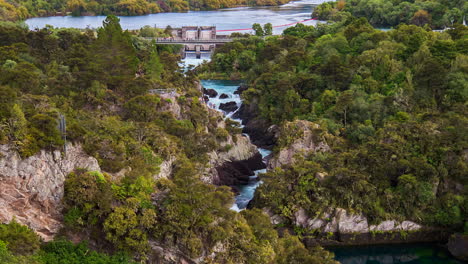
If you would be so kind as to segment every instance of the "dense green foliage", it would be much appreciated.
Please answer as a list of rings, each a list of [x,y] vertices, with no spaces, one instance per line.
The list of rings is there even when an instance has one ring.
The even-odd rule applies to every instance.
[[[366,17],[372,25],[379,27],[391,27],[396,26],[402,23],[422,26],[427,25],[433,28],[443,28],[452,26],[456,23],[461,24],[468,15],[468,3],[464,0],[431,0],[427,1],[403,0],[341,0],[333,2],[326,2],[319,5],[313,11],[312,17],[322,20],[327,20],[340,21],[351,15],[357,17]]]
[[[85,152],[97,159],[103,171],[115,174],[109,174],[78,169],[66,176],[63,201],[64,225],[63,236],[81,240],[90,240],[93,249],[125,253],[110,256],[90,251],[85,244],[74,245],[65,241],[48,242],[38,251],[39,239],[28,229],[12,222],[10,230],[0,227],[0,257],[14,263],[64,263],[130,263],[126,255],[142,261],[148,260],[157,261],[163,258],[155,248],[162,248],[186,259],[201,258],[206,263],[334,263],[332,255],[320,248],[308,249],[294,236],[279,236],[266,215],[257,210],[239,214],[229,209],[234,201],[231,189],[204,183],[201,179],[204,175],[209,152],[227,150],[220,143],[240,132],[232,122],[227,122],[227,129],[220,127],[221,116],[210,113],[200,100],[201,94],[196,85],[196,80],[192,72],[183,73],[179,66],[178,47],[160,46],[144,41],[121,29],[118,19],[110,15],[98,32],[48,28],[30,31],[12,23],[0,23],[0,126],[0,143],[13,145],[24,158],[43,150],[64,150],[65,136],[58,126],[59,115],[63,115],[67,122],[67,141],[82,145]],[[175,160],[171,177],[156,180],[162,160]],[[175,89],[174,93],[152,94],[149,89],[170,89]]]
[[[29,17],[44,16],[61,15],[70,14],[75,16],[88,15],[107,15],[111,14],[120,15],[143,15],[152,13],[169,12],[185,12],[191,10],[209,10],[233,7],[242,5],[255,6],[267,6],[284,4],[288,0],[191,0],[95,0],[59,0],[47,1],[41,0],[37,1],[27,0],[0,0],[0,20],[6,20],[13,21],[25,19]]]
[[[114,256],[110,256],[98,253],[89,249],[85,243],[74,245],[70,242],[64,241],[55,241],[47,243],[40,248],[40,241],[38,236],[29,228],[20,224],[14,220],[7,224],[0,224],[0,263],[5,264],[73,264],[77,263],[88,264],[130,264],[134,263],[126,256],[122,254],[118,254]]]
[[[271,37],[264,40],[254,37],[227,44],[214,54],[212,62],[204,66],[203,71],[226,72],[228,76],[243,76],[251,86],[242,95],[246,102],[256,107],[260,117],[272,124],[287,125],[283,122],[299,119],[311,121],[320,125],[321,129],[315,131],[318,137],[326,137],[332,151],[304,157],[295,164],[267,172],[263,185],[257,189],[256,198],[257,206],[269,206],[276,212],[291,219],[300,206],[317,215],[330,207],[340,207],[363,213],[373,221],[388,219],[409,219],[425,224],[462,229],[468,210],[467,186],[468,182],[467,151],[468,122],[466,109],[468,96],[468,28],[460,25],[443,33],[429,31],[414,25],[403,25],[394,30],[385,32],[373,29],[364,18],[358,19],[351,18],[339,23],[311,27],[300,24],[284,31],[283,37]],[[294,129],[285,129],[276,148],[287,147],[294,135]],[[322,181],[316,179],[317,172],[328,176]]]

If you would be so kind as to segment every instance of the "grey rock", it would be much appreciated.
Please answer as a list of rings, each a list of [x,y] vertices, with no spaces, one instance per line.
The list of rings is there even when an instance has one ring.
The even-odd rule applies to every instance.
[[[51,240],[61,227],[61,223],[62,217],[61,212],[62,206],[61,202],[64,192],[64,184],[65,178],[69,173],[78,168],[82,168],[94,171],[101,171],[96,159],[87,155],[82,149],[80,145],[76,145],[68,144],[66,155],[57,150],[55,151],[48,151],[42,150],[38,153],[30,157],[22,159],[12,146],[6,145],[0,145],[0,222],[9,222],[14,218],[20,223],[28,226],[34,230],[46,241]]]

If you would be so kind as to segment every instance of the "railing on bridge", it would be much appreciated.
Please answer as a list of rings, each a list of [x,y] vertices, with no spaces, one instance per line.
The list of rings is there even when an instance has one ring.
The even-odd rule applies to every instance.
[[[147,91],[151,94],[175,94],[176,90],[175,88],[170,88],[166,89],[151,89]]]
[[[176,44],[181,43],[188,43],[186,44],[193,43],[208,43],[206,44],[215,43],[226,43],[231,42],[234,40],[229,38],[217,39],[181,39],[161,38],[142,38],[144,39],[151,40],[155,40],[157,44],[158,43],[172,43]]]

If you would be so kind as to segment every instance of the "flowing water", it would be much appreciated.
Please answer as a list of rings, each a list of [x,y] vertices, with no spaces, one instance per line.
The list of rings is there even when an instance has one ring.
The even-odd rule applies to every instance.
[[[381,245],[357,246],[335,247],[327,249],[335,253],[335,259],[342,264],[463,264],[454,259],[446,249],[438,245],[429,243],[430,244],[403,244]],[[241,82],[237,81],[217,80],[203,80],[202,84],[204,88],[217,90],[218,94],[217,98],[210,98],[209,103],[212,108],[219,110],[219,105],[234,100],[239,108],[242,103],[241,99],[238,95],[234,94]],[[245,208],[254,195],[256,188],[262,183],[257,177],[258,174],[266,172],[266,169],[255,171],[255,176],[252,176],[248,185],[236,186],[240,192],[236,197],[236,201],[231,209],[239,211]],[[264,158],[271,153],[269,150],[259,148],[259,151]],[[222,99],[218,96],[223,93],[227,94],[230,98]],[[188,62],[197,64],[197,61],[189,59]],[[226,116],[229,117],[234,113],[231,113]]]
[[[202,86],[207,89],[213,89],[217,91],[218,95],[214,98],[210,98],[208,102],[209,107],[213,108],[222,112],[219,108],[220,104],[230,102],[236,102],[237,106],[240,107],[242,103],[239,95],[234,93],[238,88],[241,83],[240,81],[216,80],[202,80]],[[245,209],[254,196],[255,190],[261,183],[258,177],[259,174],[267,172],[265,169],[254,171],[255,175],[250,177],[248,185],[240,185],[235,187],[239,190],[239,194],[236,197],[235,203],[231,209],[237,211]],[[263,158],[266,164],[265,158],[272,152],[266,149],[259,148],[259,151]],[[222,99],[219,98],[222,93],[228,95],[228,98]],[[235,111],[227,114],[226,115],[227,118],[231,118]],[[237,121],[241,124],[241,120],[233,119],[233,120]]]

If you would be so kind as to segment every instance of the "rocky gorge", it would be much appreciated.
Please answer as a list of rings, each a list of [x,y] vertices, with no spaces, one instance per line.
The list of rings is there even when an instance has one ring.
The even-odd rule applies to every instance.
[[[426,226],[410,220],[398,219],[388,219],[380,222],[370,221],[364,214],[340,208],[328,208],[321,212],[309,212],[303,208],[297,208],[292,217],[288,218],[272,212],[271,208],[263,208],[264,212],[269,215],[272,224],[279,226],[290,226],[291,230],[300,231],[304,238],[304,243],[311,248],[317,245],[328,246],[338,246],[391,244],[429,242],[436,243],[444,243],[453,255],[461,259],[465,258],[461,248],[467,248],[461,245],[466,242],[461,235],[452,235],[449,241],[451,230]],[[275,149],[269,157],[267,165],[267,170],[293,165],[297,158],[302,158],[320,153],[333,151],[333,146],[338,146],[343,143],[341,139],[326,132],[317,124],[309,121],[301,120],[286,122],[281,126],[271,125],[260,118],[255,98],[248,104],[242,104],[239,110],[232,116],[242,120],[243,132],[249,134],[254,144]],[[316,172],[315,177],[317,182],[325,181],[328,176],[327,172]],[[255,196],[248,208],[258,207]],[[242,87],[240,94],[249,88]]]
[[[63,226],[62,201],[64,194],[64,183],[67,175],[77,169],[101,172],[98,160],[86,153],[80,143],[67,143],[64,150],[43,150],[32,156],[23,159],[13,145],[0,145],[0,222],[7,223],[14,220],[31,228],[45,241],[51,241]],[[225,138],[218,141],[222,150],[208,152],[209,160],[206,165],[202,180],[207,183],[218,185],[227,185],[233,187],[247,182],[249,176],[254,175],[253,171],[265,167],[261,156],[257,149],[246,136],[239,134],[227,134]],[[177,93],[161,95],[165,103],[160,107],[162,111],[170,113],[178,119],[182,119],[184,114],[184,107],[176,103],[179,96]],[[178,155],[170,155],[159,164],[159,172],[153,176],[154,179],[171,178]],[[225,129],[226,125],[220,112],[205,107],[213,119],[217,119],[216,128]],[[115,173],[108,173],[115,179],[122,178],[125,173],[133,169],[129,167]]]

